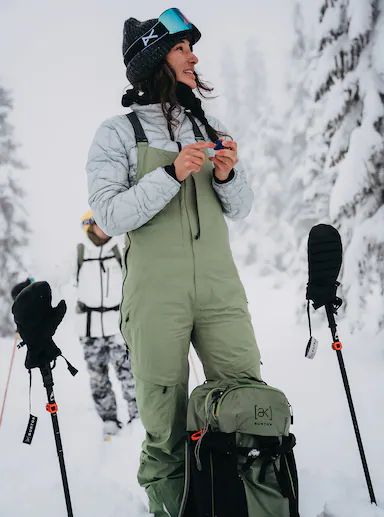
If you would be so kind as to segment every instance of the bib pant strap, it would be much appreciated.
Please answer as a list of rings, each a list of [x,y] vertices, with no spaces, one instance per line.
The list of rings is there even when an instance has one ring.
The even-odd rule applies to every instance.
[[[197,141],[205,141],[205,139],[198,126],[195,120],[195,119],[190,112],[186,111],[185,113],[187,117],[188,117],[192,124],[192,128],[194,133],[194,135]]]
[[[129,120],[131,123],[133,127],[135,135],[136,143],[143,142],[149,143],[141,123],[138,117],[135,112],[131,112],[131,113],[126,114],[126,116]]]

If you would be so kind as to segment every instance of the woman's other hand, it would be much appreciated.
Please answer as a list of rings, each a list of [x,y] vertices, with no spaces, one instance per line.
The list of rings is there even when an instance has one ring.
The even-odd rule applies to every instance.
[[[206,155],[203,149],[212,148],[216,145],[211,142],[204,142],[200,141],[192,144],[186,145],[180,152],[174,163],[176,176],[179,181],[185,180],[190,174],[199,172],[204,162]]]
[[[227,179],[231,171],[234,167],[238,160],[237,151],[237,143],[232,140],[221,140],[221,144],[226,148],[221,150],[216,151],[214,157],[209,158],[213,163],[215,167],[214,172],[215,177],[220,180],[223,181]]]

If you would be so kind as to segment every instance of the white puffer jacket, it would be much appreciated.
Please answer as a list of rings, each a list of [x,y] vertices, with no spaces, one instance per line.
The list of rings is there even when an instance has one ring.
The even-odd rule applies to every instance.
[[[119,235],[138,228],[146,223],[167,205],[180,189],[180,184],[161,167],[157,168],[144,176],[139,182],[136,181],[137,153],[135,137],[132,125],[124,114],[107,120],[98,129],[90,149],[87,164],[89,203],[94,212],[97,223],[108,235]],[[151,147],[178,152],[177,140],[183,146],[196,142],[192,127],[183,107],[176,117],[179,123],[174,131],[175,141],[171,141],[166,120],[158,103],[144,106],[134,104],[130,107],[138,115]],[[241,163],[237,162],[235,169],[235,176],[228,183],[218,184],[212,178],[212,185],[219,198],[225,215],[232,219],[243,219],[250,211],[254,195],[248,184]],[[226,128],[215,118],[206,116],[212,127],[227,134]],[[203,125],[196,119],[197,124],[208,142],[208,136]]]
[[[84,260],[80,268],[78,276],[78,286],[77,296],[78,302],[92,308],[98,308],[102,307],[106,308],[115,307],[120,304],[122,293],[122,269],[112,250],[113,246],[118,245],[118,240],[114,238],[110,239],[104,246],[96,246],[85,235],[82,244],[84,245]],[[109,336],[119,334],[119,310],[112,310],[105,312],[100,312],[92,311],[90,318],[90,337],[94,337]],[[87,312],[78,312],[77,317],[77,327],[80,338],[87,335]]]

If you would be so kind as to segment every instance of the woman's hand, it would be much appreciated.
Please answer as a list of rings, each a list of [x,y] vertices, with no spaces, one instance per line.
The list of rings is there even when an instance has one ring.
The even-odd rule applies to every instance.
[[[230,172],[238,161],[237,150],[237,143],[232,140],[220,140],[225,149],[219,150],[215,152],[215,157],[209,158],[213,163],[215,167],[214,172],[215,177],[220,180],[223,181],[227,179]]]
[[[185,180],[190,174],[199,172],[202,166],[206,156],[204,149],[208,148],[212,148],[216,145],[211,142],[204,142],[200,141],[192,144],[186,145],[180,152],[174,163],[176,176],[179,181]]]

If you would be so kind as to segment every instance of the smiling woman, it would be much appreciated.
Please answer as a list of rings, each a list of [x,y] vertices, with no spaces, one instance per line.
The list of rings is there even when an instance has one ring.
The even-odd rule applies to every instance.
[[[140,416],[147,433],[142,452],[138,479],[149,495],[150,511],[157,517],[177,517],[180,511],[184,480],[184,452],[188,388],[188,354],[191,341],[200,356],[207,379],[260,379],[260,358],[247,306],[245,293],[232,257],[224,215],[234,219],[244,218],[251,209],[253,195],[238,159],[236,142],[222,138],[219,146],[216,141],[228,133],[218,120],[205,114],[200,100],[192,90],[211,91],[200,79],[195,67],[199,61],[192,49],[202,35],[178,9],[168,9],[157,18],[143,21],[130,17],[124,24],[123,52],[127,78],[132,85],[123,98],[123,105],[131,108],[131,113],[106,120],[98,130],[91,148],[87,166],[90,201],[98,225],[109,235],[128,234],[121,315],[121,331],[130,350]],[[208,159],[207,151],[215,149],[213,156]]]
[[[172,47],[166,57],[166,62],[174,72],[176,76],[176,80],[184,83],[192,89],[196,88],[197,86],[194,67],[198,63],[198,59],[192,50],[192,46],[189,40],[184,39],[173,47]]]

